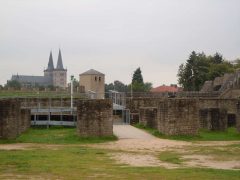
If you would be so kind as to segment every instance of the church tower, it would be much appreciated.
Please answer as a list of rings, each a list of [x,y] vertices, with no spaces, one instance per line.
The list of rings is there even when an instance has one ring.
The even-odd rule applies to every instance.
[[[44,70],[44,76],[47,80],[49,85],[53,85],[53,76],[54,66],[53,62],[52,51],[50,53],[48,65],[47,69]]]
[[[64,69],[62,59],[61,50],[59,49],[58,59],[56,68],[53,71],[53,86],[57,87],[66,88],[67,86],[67,69]]]

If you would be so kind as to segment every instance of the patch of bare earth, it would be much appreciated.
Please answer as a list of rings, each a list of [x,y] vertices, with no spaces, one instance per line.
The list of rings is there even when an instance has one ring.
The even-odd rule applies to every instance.
[[[206,155],[193,155],[190,149],[194,147],[195,148],[200,148],[206,147],[206,148],[218,146],[223,149],[228,150],[228,146],[234,144],[239,144],[239,141],[227,142],[215,141],[217,142],[190,142],[180,141],[161,139],[156,138],[151,140],[137,139],[121,139],[115,142],[99,144],[89,145],[92,147],[104,149],[109,149],[114,151],[110,154],[112,158],[121,164],[125,164],[138,167],[150,166],[154,167],[158,166],[170,169],[174,168],[195,167],[203,167],[217,169],[240,169],[240,161],[234,159],[230,161],[228,160],[217,161],[213,158],[214,154]],[[159,160],[158,156],[161,151],[171,151],[179,153],[183,162],[180,164],[175,164],[168,162],[163,162]]]
[[[137,167],[154,167],[159,166],[170,169],[177,168],[180,166],[173,164],[159,161],[157,157],[149,154],[142,154],[124,153],[112,153],[111,156],[113,159],[122,164],[125,164]]]
[[[182,157],[186,160],[185,164],[188,166],[193,167],[200,167],[198,166],[211,168],[218,169],[240,169],[240,161],[234,161],[236,160],[228,161],[219,161],[213,160],[212,156],[210,155],[185,155]]]
[[[18,143],[14,144],[0,144],[0,150],[26,150],[39,148],[43,148],[55,150],[59,149],[59,147],[63,147],[64,145],[47,144],[42,144],[28,143]]]

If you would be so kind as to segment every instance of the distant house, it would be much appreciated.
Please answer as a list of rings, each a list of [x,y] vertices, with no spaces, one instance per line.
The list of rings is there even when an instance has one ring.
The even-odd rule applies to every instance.
[[[65,88],[67,87],[67,69],[64,69],[62,59],[61,51],[59,49],[58,59],[56,69],[54,66],[53,61],[52,52],[50,52],[49,60],[47,69],[44,70],[44,76],[40,76],[24,75],[13,75],[11,79],[12,80],[17,81],[24,87],[28,87],[45,86],[51,86]]]
[[[175,84],[171,84],[170,86],[162,85],[155,88],[152,88],[150,91],[154,93],[176,93],[183,90],[182,89],[182,88],[179,87]]]

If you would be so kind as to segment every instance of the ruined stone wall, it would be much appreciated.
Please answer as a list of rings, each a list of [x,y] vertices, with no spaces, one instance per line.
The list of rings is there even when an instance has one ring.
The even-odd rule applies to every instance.
[[[77,132],[79,136],[85,137],[98,136],[98,137],[103,136],[109,136],[113,135],[113,125],[112,114],[113,110],[112,105],[112,101],[107,99],[103,99],[105,100],[80,100],[77,104]]]
[[[240,101],[238,101],[236,105],[237,106],[236,119],[236,127],[239,133],[240,133]]]
[[[199,107],[200,109],[211,108],[222,108],[227,110],[228,112],[229,113],[236,114],[237,110],[237,106],[236,105],[238,101],[237,99],[224,99],[210,98],[206,98],[204,99],[199,99]]]
[[[209,108],[207,109],[200,109],[200,118],[199,116],[200,122],[200,128],[208,129],[209,130],[220,131],[224,131],[227,129],[227,125],[228,117],[227,110],[222,108]]]
[[[139,123],[140,123],[146,126],[157,129],[158,128],[157,113],[157,108],[155,107],[143,107],[141,108],[140,109],[140,116]]]
[[[129,109],[130,109],[130,113],[131,117],[130,123],[133,124],[139,123],[140,113],[140,108],[145,107],[157,107],[159,101],[161,101],[166,98],[126,98],[126,108]]]
[[[158,130],[165,134],[196,134],[199,128],[206,128],[210,130],[225,130],[227,123],[227,118],[228,114],[236,114],[236,123],[240,130],[240,112],[237,116],[237,106],[238,100],[236,99],[202,98],[198,99],[190,98],[176,98],[172,99],[160,98],[159,99],[153,98],[134,98],[131,100],[127,100],[127,106],[133,114],[140,114],[140,119],[145,125],[152,122],[143,122],[149,119],[149,118],[144,117],[144,108],[153,107],[157,107],[157,118]]]
[[[158,130],[162,133],[168,135],[195,135],[198,133],[199,127],[199,123],[198,100],[196,99],[168,99],[161,102],[159,102],[158,113]]]
[[[21,109],[20,102],[18,99],[1,99],[0,102],[0,138],[5,139],[13,139],[15,138],[22,133],[27,130],[30,126],[31,121],[30,120],[30,110],[25,109]]]
[[[213,81],[205,81],[204,85],[202,86],[204,87],[202,87],[200,92],[212,92],[213,90]]]
[[[20,122],[18,130],[19,128],[19,134],[20,134],[24,132],[28,129],[30,128],[31,124],[31,110],[29,109],[21,109],[20,112],[21,117],[20,115]]]
[[[57,107],[70,107],[71,105],[71,99],[69,98],[20,98],[19,100],[21,103],[21,107],[30,107],[35,108],[40,107],[40,108]],[[77,99],[75,98],[73,102],[74,106],[76,106],[76,104],[79,99]]]
[[[5,100],[0,100],[0,138],[5,139],[12,139],[17,137],[19,133],[18,127],[19,127],[20,108],[20,104],[19,101],[12,99],[3,99]]]

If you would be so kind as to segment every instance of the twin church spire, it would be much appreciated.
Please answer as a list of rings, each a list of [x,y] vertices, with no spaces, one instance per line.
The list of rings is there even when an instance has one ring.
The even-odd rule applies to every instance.
[[[56,69],[57,70],[64,70],[63,65],[61,51],[59,48],[58,59]],[[49,59],[48,66],[47,70],[50,71],[54,70],[55,69],[54,66],[52,54],[52,50],[50,53]]]

